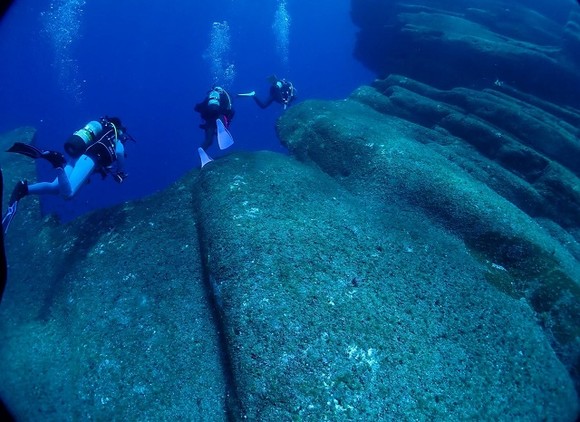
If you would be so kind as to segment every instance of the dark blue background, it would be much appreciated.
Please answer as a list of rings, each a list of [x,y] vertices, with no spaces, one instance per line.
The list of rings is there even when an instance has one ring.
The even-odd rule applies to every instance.
[[[80,16],[81,28],[68,53],[78,64],[78,79],[83,81],[81,101],[77,101],[58,81],[58,69],[55,65],[55,47],[43,27],[51,3],[58,6],[63,0],[45,3],[32,0],[17,0],[0,24],[0,81],[1,132],[24,125],[37,127],[37,146],[61,150],[66,137],[90,120],[105,114],[119,116],[139,143],[127,145],[127,170],[130,176],[120,187],[109,179],[102,183],[97,175],[71,202],[52,197],[43,199],[43,211],[52,213],[57,209],[66,218],[100,207],[143,196],[167,186],[199,163],[196,151],[202,139],[199,116],[193,112],[193,105],[202,99],[212,82],[208,61],[202,57],[209,45],[212,22],[226,20],[230,25],[232,59],[236,67],[236,75],[231,92],[254,90],[265,95],[268,88],[266,77],[273,73],[293,81],[298,90],[300,100],[311,98],[328,99],[344,98],[358,85],[370,81],[372,77],[352,56],[356,30],[350,20],[349,0],[287,1],[287,9],[291,18],[289,61],[286,70],[276,52],[276,43],[272,28],[277,1],[255,2],[228,0],[205,2],[192,6],[190,1],[154,2],[139,0],[109,0],[87,1]],[[274,132],[275,119],[283,110],[276,104],[262,111],[249,99],[239,99],[235,101],[236,115],[231,130],[236,142],[232,149],[254,150],[265,149],[283,151]],[[38,163],[39,178],[50,179],[55,176],[46,163]],[[215,145],[208,152],[218,158],[220,153]]]

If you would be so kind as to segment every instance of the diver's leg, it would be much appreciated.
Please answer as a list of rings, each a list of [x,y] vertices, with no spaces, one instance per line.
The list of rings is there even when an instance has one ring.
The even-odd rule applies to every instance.
[[[66,166],[64,170],[59,169],[58,180],[61,195],[68,199],[73,197],[87,180],[92,173],[95,167],[95,161],[86,155],[82,155],[75,164],[74,167]]]
[[[60,193],[58,178],[55,178],[53,182],[40,182],[28,185],[28,194],[41,195],[48,194],[52,194],[54,195]]]
[[[201,147],[202,149],[206,150],[210,147],[213,142],[214,137],[216,132],[215,123],[216,122],[210,123],[208,121],[205,131],[205,138],[203,143]]]
[[[253,97],[252,97],[258,106],[263,109],[267,108],[273,101],[274,100],[272,96],[269,96],[267,100],[265,101],[260,100],[255,94]]]
[[[59,178],[57,177],[51,182],[39,182],[31,184],[27,184],[27,194],[39,195],[50,194],[55,195],[61,193]],[[70,164],[67,164],[64,169],[64,171],[67,175],[71,173],[73,168]],[[57,172],[62,171],[62,169],[58,169]],[[24,181],[19,183],[25,183]]]

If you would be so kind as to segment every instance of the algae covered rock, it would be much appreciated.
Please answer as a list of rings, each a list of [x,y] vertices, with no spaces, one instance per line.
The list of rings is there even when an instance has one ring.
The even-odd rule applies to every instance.
[[[554,212],[534,211],[551,208],[551,195],[533,185],[511,168],[486,157],[476,145],[478,133],[472,133],[472,140],[454,136],[437,123],[449,113],[462,113],[460,106],[429,100],[420,100],[425,105],[414,119],[406,116],[411,113],[388,95],[382,95],[372,89],[360,89],[349,100],[333,102],[306,102],[290,110],[278,123],[280,137],[294,155],[302,160],[311,162],[359,197],[382,202],[386,207],[396,205],[420,210],[435,223],[460,237],[472,253],[487,267],[486,280],[515,299],[524,298],[537,311],[539,320],[559,357],[578,383],[580,319],[580,257],[578,248],[580,216],[572,210],[562,218]],[[567,186],[573,200],[578,203],[578,178],[555,161],[535,152],[565,177],[555,178],[557,189]],[[404,101],[410,103],[418,97],[414,95]],[[395,113],[410,119],[396,117]],[[423,125],[411,121],[420,121]]]
[[[542,239],[557,247],[551,262],[558,269],[565,291],[571,271],[565,264],[568,255],[524,214],[488,187],[465,176],[462,168],[440,152],[449,136],[439,132],[440,143],[413,142],[411,134],[428,134],[427,128],[396,118],[388,119],[361,101],[350,100],[336,103],[306,103],[289,111],[279,125],[280,134],[298,159],[273,153],[236,154],[216,161],[150,198],[95,212],[64,225],[26,213],[18,216],[7,239],[11,277],[0,311],[0,395],[18,418],[29,420],[104,419],[286,420],[483,419],[520,418],[572,420],[579,408],[573,382],[561,357],[540,324],[568,321],[550,307],[538,317],[537,304],[521,298],[523,276],[513,273],[521,258],[536,259],[544,249],[521,248]],[[488,254],[497,242],[501,257],[513,258],[513,267]],[[533,234],[518,238],[524,229]]]
[[[202,276],[196,228],[192,214],[191,179],[179,182],[164,192],[146,199],[96,212],[61,226],[52,219],[40,219],[37,200],[32,197],[25,198],[6,238],[9,272],[8,284],[0,309],[0,395],[17,420],[116,420],[201,419],[218,421],[226,419],[228,389],[211,304]],[[5,161],[2,167],[10,174],[10,164]],[[26,171],[20,164],[19,175]]]
[[[338,179],[356,176],[354,167],[346,177],[337,156],[330,153],[332,142],[344,141],[326,137],[329,159],[323,173],[318,167],[299,163],[288,157],[267,153],[229,157],[202,171],[194,191],[203,233],[202,248],[207,259],[207,271],[219,306],[241,411],[249,420],[366,420],[416,418],[490,419],[527,416],[540,419],[552,414],[570,420],[578,408],[571,378],[555,355],[526,302],[509,297],[485,281],[486,274],[494,269],[481,264],[459,239],[430,221],[428,214],[409,205],[398,195],[379,197],[350,192]],[[290,139],[284,131],[285,123],[293,130],[304,129],[303,137],[287,144],[300,155],[322,154],[316,125],[297,125],[296,114],[312,112],[312,103],[297,107],[280,125],[284,139]],[[368,147],[351,139],[353,161],[374,160],[361,152]],[[325,120],[333,115],[329,107],[317,107],[319,114],[310,118]],[[344,131],[360,115],[340,122]],[[376,135],[386,129],[386,125],[370,131]],[[295,144],[308,139],[309,144],[302,149]],[[336,178],[329,176],[332,161]]]

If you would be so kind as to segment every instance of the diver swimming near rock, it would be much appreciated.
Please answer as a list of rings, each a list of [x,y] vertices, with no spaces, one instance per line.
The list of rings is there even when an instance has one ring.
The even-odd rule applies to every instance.
[[[271,85],[268,98],[265,101],[258,98],[255,91],[253,91],[246,93],[238,94],[239,97],[252,97],[258,106],[263,109],[267,108],[274,102],[276,102],[283,105],[285,110],[296,97],[296,90],[291,82],[284,79],[280,79],[273,75],[267,78]]]
[[[198,153],[201,161],[201,167],[212,161],[211,157],[206,152],[213,142],[215,136],[217,136],[218,144],[221,150],[228,148],[234,143],[233,138],[228,129],[235,112],[232,106],[231,98],[225,89],[219,86],[214,86],[207,94],[203,101],[195,105],[194,110],[199,113],[204,122],[199,127],[204,130],[204,140],[202,144],[198,149]]]
[[[87,182],[92,174],[99,173],[103,178],[110,174],[116,182],[122,183],[127,176],[124,170],[125,151],[124,146],[127,140],[134,140],[127,132],[119,118],[109,116],[90,122],[71,136],[64,145],[64,149],[70,155],[71,160],[67,160],[63,154],[55,151],[43,150],[31,145],[17,142],[6,151],[22,154],[34,159],[45,159],[57,170],[57,177],[51,182],[40,182],[29,185],[27,180],[22,180],[17,183],[11,195],[8,209],[2,218],[3,233],[7,232],[9,226],[17,211],[19,201],[24,197],[30,194],[61,194],[66,200],[74,197],[82,186]]]

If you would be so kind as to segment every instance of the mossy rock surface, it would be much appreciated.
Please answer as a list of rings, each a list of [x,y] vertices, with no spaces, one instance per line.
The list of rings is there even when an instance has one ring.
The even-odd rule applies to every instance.
[[[538,400],[567,419],[575,413],[576,400],[571,381],[534,319],[534,313],[524,300],[514,300],[484,281],[488,269],[474,258],[460,240],[393,195],[388,203],[352,192],[312,164],[302,164],[290,158],[269,153],[230,156],[201,172],[194,194],[199,213],[209,277],[219,303],[237,391],[243,413],[251,420],[316,420],[402,418],[470,418],[483,415],[487,418],[536,414]],[[559,381],[546,389],[545,381],[556,375]],[[541,398],[547,390],[549,399]]]

